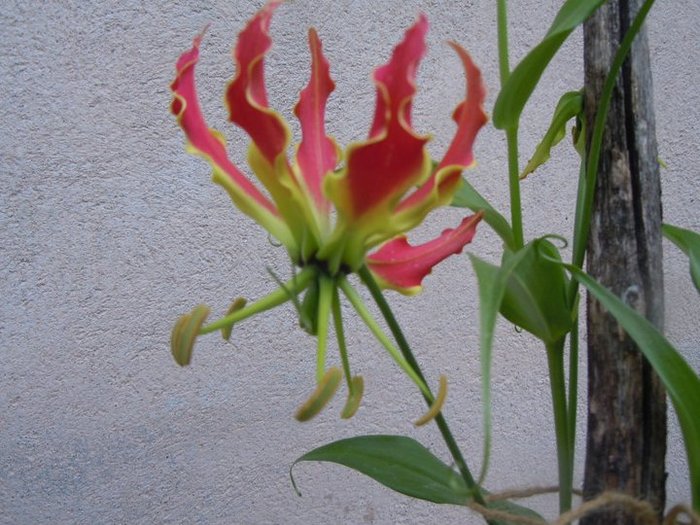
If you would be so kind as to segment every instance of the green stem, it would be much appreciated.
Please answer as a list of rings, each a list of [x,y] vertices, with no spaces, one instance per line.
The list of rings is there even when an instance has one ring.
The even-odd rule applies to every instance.
[[[518,144],[518,124],[506,130],[506,134],[508,157],[508,174],[510,198],[511,221],[516,251],[524,246],[524,239],[522,221],[522,209],[520,193],[520,182]],[[508,38],[507,0],[498,0],[497,7],[497,24],[498,38],[499,68],[501,87],[504,86],[510,75],[509,61]]]
[[[333,296],[332,309],[335,331],[344,373],[350,396],[354,395],[354,389],[348,356],[346,342],[344,332],[343,322],[338,287],[333,287]]]
[[[511,220],[515,245],[517,250],[524,246],[524,237],[522,219],[522,209],[520,191],[520,181],[518,143],[518,126],[506,130],[506,134],[508,155],[508,168],[511,216]]]
[[[213,332],[232,325],[242,320],[280,305],[290,300],[306,288],[317,271],[312,268],[306,268],[289,281],[273,292],[249,306],[246,307],[201,328],[199,334],[205,334]]]
[[[564,339],[552,345],[547,345],[547,352],[552,400],[554,417],[557,451],[559,475],[559,512],[563,513],[570,510],[572,501],[573,468],[571,462],[569,431],[569,422],[567,414],[566,388],[564,374],[564,354],[563,349]]]
[[[338,282],[341,289],[357,312],[373,334],[403,371],[409,376],[426,398],[430,398],[430,405],[435,400],[425,381],[421,374],[418,374],[415,370],[405,359],[383,331],[364,304],[359,295],[345,278],[341,277]]]
[[[573,469],[575,450],[576,423],[577,415],[578,387],[578,372],[579,342],[578,338],[579,332],[578,320],[578,315],[576,315],[569,338],[569,359],[568,408],[568,423],[570,463]]]
[[[577,195],[573,235],[573,241],[572,264],[575,265],[577,257],[576,249],[582,242],[581,236],[585,233],[582,227],[584,220],[584,201],[586,200],[587,190],[586,173],[587,175],[586,158],[583,154],[579,170],[579,176],[577,190]],[[569,286],[568,295],[570,303],[573,304],[574,295],[577,295],[578,283],[575,279],[572,279]],[[585,248],[586,239],[583,242]],[[581,256],[581,263],[584,261]]]
[[[317,320],[317,352],[316,375],[317,384],[319,383],[325,374],[325,365],[327,344],[328,328],[334,287],[332,278],[324,274],[319,275],[319,298]]]
[[[401,351],[405,360],[425,385],[425,379],[412,351],[388,303],[384,297],[376,281],[367,267],[363,266],[357,273],[367,287],[380,310]],[[468,489],[476,502],[482,505],[486,504],[480,488],[474,479],[443,415],[439,413],[434,419]],[[434,397],[428,388],[427,394],[421,391],[428,406],[432,405]]]
[[[509,61],[508,27],[507,16],[507,0],[498,0],[497,7],[497,25],[498,41],[499,63],[499,69],[501,86],[504,86],[510,74]]]

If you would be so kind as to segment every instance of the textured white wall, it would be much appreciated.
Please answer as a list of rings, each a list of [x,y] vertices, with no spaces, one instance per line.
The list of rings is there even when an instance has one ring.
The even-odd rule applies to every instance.
[[[296,497],[287,478],[290,462],[313,446],[360,433],[399,433],[412,435],[447,459],[435,428],[414,429],[410,422],[424,410],[419,395],[357,321],[349,325],[352,363],[366,378],[366,396],[357,417],[347,423],[338,419],[342,398],[311,423],[299,425],[291,415],[313,386],[314,341],[297,329],[292,307],[278,309],[237,326],[230,345],[213,336],[200,339],[191,368],[177,368],[168,354],[169,333],[176,316],[202,301],[221,312],[237,294],[255,299],[273,287],[264,265],[286,274],[286,256],[232,206],[223,192],[209,181],[207,165],[183,152],[183,136],[168,111],[174,62],[196,32],[211,21],[198,72],[203,106],[211,124],[229,134],[232,153],[242,167],[246,138],[226,124],[221,92],[232,73],[229,51],[235,34],[262,2],[225,1],[65,2],[6,2],[0,13],[0,111],[3,117],[0,138],[0,523],[374,523],[378,524],[479,522],[463,510],[412,501],[348,470],[330,465],[303,465],[295,472],[304,497]],[[268,63],[270,101],[288,117],[307,74],[306,27],[318,27],[338,86],[329,106],[328,128],[343,143],[365,136],[372,109],[371,69],[383,62],[420,9],[430,18],[429,54],[420,70],[416,127],[434,133],[433,152],[442,151],[453,130],[449,116],[463,89],[459,63],[444,42],[453,38],[467,47],[483,69],[490,91],[489,112],[498,86],[493,2],[298,0],[280,8],[271,25],[275,44]],[[698,50],[700,6],[695,0],[660,1],[650,20],[660,155],[670,167],[663,171],[665,220],[700,230]],[[466,256],[450,258],[427,280],[425,294],[410,298],[390,297],[430,379],[447,372],[452,386],[445,411],[474,469],[481,455],[476,289]],[[495,436],[490,488],[553,484],[556,470],[544,353],[527,334],[518,334],[504,323],[499,328],[495,360]],[[527,235],[571,232],[575,169],[563,147],[548,166],[523,184]],[[699,370],[700,304],[678,251],[666,243],[667,328],[669,336]],[[524,161],[547,125],[554,96],[581,85],[581,34],[576,34],[555,60],[523,116],[522,151]],[[477,144],[478,167],[468,175],[498,208],[507,211],[504,144],[501,134],[486,128]],[[541,37],[561,1],[524,0],[511,3],[513,62]],[[689,499],[681,445],[674,418],[668,460],[670,501]],[[499,250],[497,240],[484,226],[469,250],[493,259]],[[458,222],[461,213],[450,210],[434,214],[422,231],[426,236]],[[555,498],[539,498],[537,506],[551,515]]]

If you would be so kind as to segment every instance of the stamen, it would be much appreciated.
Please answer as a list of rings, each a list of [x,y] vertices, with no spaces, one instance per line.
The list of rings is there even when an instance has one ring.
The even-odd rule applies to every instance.
[[[350,384],[352,386],[349,390],[349,394],[345,405],[341,413],[341,418],[345,419],[349,419],[353,417],[359,408],[364,390],[364,382],[362,376],[354,376]]]
[[[200,328],[211,310],[206,305],[198,305],[189,314],[185,314],[178,319],[173,328],[171,335],[171,351],[176,363],[181,366],[185,366],[190,364],[194,343]]]
[[[439,387],[438,394],[428,411],[420,418],[414,422],[414,426],[423,426],[435,418],[441,411],[445,401],[447,393],[447,376],[441,375],[439,379]]]
[[[328,370],[318,383],[317,387],[306,402],[297,410],[295,417],[298,421],[303,422],[310,420],[321,411],[334,395],[339,385],[342,375],[341,371],[337,368],[333,367]]]
[[[227,312],[227,316],[232,314],[244,308],[247,302],[245,298],[240,297],[236,298],[230,307]],[[229,340],[232,332],[233,324],[222,328],[221,330],[223,339],[227,341]]]

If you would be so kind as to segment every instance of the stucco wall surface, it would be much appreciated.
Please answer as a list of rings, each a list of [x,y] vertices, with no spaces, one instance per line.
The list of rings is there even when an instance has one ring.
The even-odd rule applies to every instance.
[[[231,344],[214,335],[200,339],[191,368],[178,368],[169,355],[169,334],[176,317],[202,301],[221,313],[236,295],[256,299],[274,288],[266,266],[283,276],[290,272],[286,256],[210,182],[207,164],[183,152],[184,138],[168,110],[175,59],[208,22],[198,74],[200,98],[210,125],[225,132],[233,160],[243,168],[247,138],[226,122],[221,93],[234,72],[229,54],[235,35],[261,1],[110,1],[3,2],[0,21],[0,358],[0,522],[9,524],[78,523],[376,524],[480,522],[463,510],[408,500],[351,471],[330,464],[302,464],[295,471],[302,498],[293,492],[287,472],[294,459],[315,446],[361,433],[411,434],[445,460],[448,456],[434,427],[414,429],[411,423],[424,410],[420,396],[358,320],[347,315],[352,365],[366,379],[366,395],[360,411],[352,421],[340,421],[341,395],[314,421],[300,425],[291,416],[313,387],[314,341],[297,328],[293,307],[285,306],[236,326]],[[449,117],[464,88],[458,59],[445,43],[450,38],[466,46],[485,73],[491,112],[498,83],[494,6],[492,2],[297,0],[279,8],[271,26],[275,45],[266,64],[270,102],[289,119],[308,70],[306,27],[317,26],[337,84],[327,114],[328,130],[342,144],[365,137],[373,110],[372,68],[382,63],[420,10],[430,18],[429,53],[419,72],[415,128],[434,134],[430,152],[439,157],[455,129]],[[447,260],[427,279],[424,294],[407,299],[392,293],[390,299],[431,381],[449,375],[450,392],[445,411],[472,467],[478,470],[482,450],[476,284],[466,255]],[[660,156],[669,167],[663,170],[665,219],[671,223],[700,230],[700,108],[698,55],[700,4],[694,0],[660,1],[649,19]],[[532,338],[503,323],[498,328],[494,368],[494,448],[488,485],[492,490],[556,483],[556,467],[545,354]],[[522,184],[527,237],[551,233],[570,235],[576,170],[570,148],[561,146],[547,166]],[[700,304],[679,251],[666,243],[667,334],[699,371]],[[557,56],[523,115],[521,153],[525,162],[548,123],[556,96],[581,85],[581,35],[578,31]],[[503,135],[488,126],[476,144],[477,165],[468,176],[496,207],[507,212],[505,151]],[[511,3],[513,63],[541,38],[561,1],[523,0]],[[673,415],[668,462],[670,503],[690,499],[681,443]],[[455,209],[436,212],[412,239],[425,239],[458,222],[463,214]],[[500,250],[496,237],[484,226],[468,250],[494,261]],[[555,512],[555,498],[539,498],[533,503],[550,517]],[[577,484],[581,478],[584,420],[579,425]],[[584,414],[585,387],[582,383],[580,413]]]

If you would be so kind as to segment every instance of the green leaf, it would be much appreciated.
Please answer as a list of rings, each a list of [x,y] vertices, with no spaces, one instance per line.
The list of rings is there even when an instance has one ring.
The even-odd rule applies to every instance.
[[[455,207],[468,208],[475,212],[484,211],[484,220],[501,238],[509,249],[515,249],[513,233],[508,221],[483,198],[473,186],[463,178],[462,182],[453,199],[451,205]]]
[[[572,274],[608,311],[615,318],[634,341],[659,376],[666,389],[675,409],[684,439],[688,461],[693,509],[700,513],[700,379],[679,353],[650,322],[623,302],[603,286],[577,267],[562,263]]]
[[[511,258],[505,266],[501,268],[484,261],[473,255],[469,255],[478,280],[480,307],[480,357],[482,381],[482,401],[484,440],[482,464],[479,483],[483,482],[488,471],[491,443],[491,370],[493,337],[498,315],[506,288],[506,284],[514,269],[527,253],[525,250],[521,250],[516,256]]]
[[[493,121],[496,128],[503,129],[516,127],[523,109],[547,66],[563,43],[574,29],[584,21],[602,4],[605,0],[567,0],[561,8],[545,37],[514,69],[498,95],[493,114]]]
[[[408,496],[437,503],[465,505],[470,498],[470,494],[463,479],[454,471],[419,443],[407,437],[391,435],[370,435],[348,438],[319,447],[305,454],[296,460],[291,468],[302,461],[323,461],[337,463],[361,472],[393,490]]]
[[[700,234],[693,231],[674,226],[665,223],[662,227],[663,235],[677,246],[689,257],[690,271],[691,277],[697,290],[700,292]]]
[[[528,518],[531,520],[541,520],[543,525],[547,523],[541,515],[531,509],[507,500],[495,500],[490,502],[488,506],[490,509],[502,511],[523,518]],[[522,523],[522,521],[496,520],[489,522],[495,525],[518,525]]]
[[[568,280],[563,269],[556,261],[561,260],[558,250],[551,242],[543,238],[533,241],[515,253],[505,251],[503,259],[503,266],[507,266],[510,259],[516,256],[520,258],[508,280],[500,311],[504,317],[519,327],[531,333],[548,345],[555,344],[570,331],[573,323],[570,305],[567,299]]]
[[[561,97],[554,112],[552,120],[548,129],[525,168],[521,175],[521,179],[523,179],[533,172],[540,166],[549,160],[552,148],[558,144],[566,135],[566,125],[569,120],[576,118],[583,122],[580,118],[583,111],[583,94],[579,91],[574,92],[567,92]]]
[[[308,461],[322,461],[335,463],[349,467],[370,477],[392,490],[411,497],[442,504],[467,505],[471,500],[471,495],[463,479],[452,469],[440,460],[421,444],[408,437],[393,435],[370,435],[354,437],[337,441],[317,448],[298,458],[290,467],[290,476],[295,490],[300,495],[291,471],[297,463]],[[539,519],[545,524],[545,520],[537,513],[523,506],[504,500],[495,500],[487,504],[488,508],[507,512],[515,516]],[[518,522],[507,520],[489,520],[490,525],[510,525]]]

